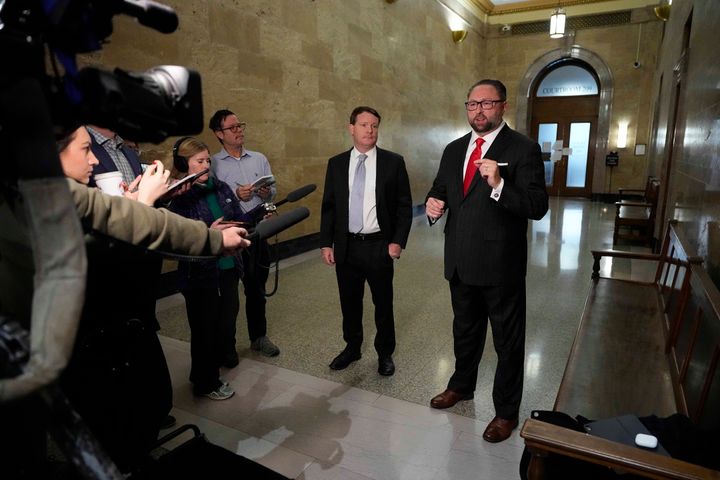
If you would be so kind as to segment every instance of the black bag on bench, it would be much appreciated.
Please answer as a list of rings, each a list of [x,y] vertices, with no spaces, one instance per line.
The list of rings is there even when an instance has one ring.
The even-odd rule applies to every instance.
[[[600,480],[621,478],[627,480],[641,479],[641,477],[628,474],[620,475],[608,468],[561,455],[548,455],[544,460],[544,465],[546,478],[581,478],[585,480]],[[579,432],[586,433],[584,426],[591,421],[579,415],[575,418],[563,412],[539,410],[533,410],[531,414],[531,418]],[[525,446],[521,459],[519,470],[520,478],[524,480],[528,479],[527,472],[532,454]]]
[[[720,431],[703,430],[693,424],[687,416],[680,414],[675,414],[665,418],[661,418],[654,415],[640,418],[640,422],[655,436],[671,457],[708,468],[720,470],[720,458],[717,454],[720,450]],[[549,455],[545,460],[545,471],[548,478],[560,478],[569,474],[576,478],[591,479],[611,479],[615,478],[638,479],[643,477],[627,474],[620,475],[607,468],[560,455]],[[531,413],[531,418],[579,432],[586,433],[585,425],[592,421],[579,415],[575,418],[562,412],[538,410]],[[520,464],[520,478],[527,480],[527,471],[532,454],[525,447]]]

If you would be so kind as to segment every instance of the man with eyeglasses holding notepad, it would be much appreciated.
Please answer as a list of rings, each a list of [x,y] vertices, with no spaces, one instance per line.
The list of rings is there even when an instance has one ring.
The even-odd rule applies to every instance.
[[[449,408],[461,401],[473,398],[489,320],[492,330],[493,342],[498,358],[492,394],[496,415],[482,435],[487,442],[500,442],[508,438],[517,426],[523,385],[526,311],[525,279],[527,266],[527,219],[540,220],[548,210],[548,198],[545,187],[543,163],[539,144],[509,128],[502,118],[507,104],[507,90],[500,81],[488,79],[478,82],[470,88],[465,105],[471,132],[449,144],[444,150],[437,175],[426,199],[426,212],[431,225],[447,212],[445,231],[445,277],[449,282],[454,316],[453,327],[455,370],[445,391],[431,399],[431,407],[440,409]]]
[[[223,147],[219,152],[213,155],[211,168],[215,177],[231,186],[240,201],[244,212],[248,212],[262,203],[272,200],[276,193],[275,184],[259,184],[258,180],[272,175],[268,159],[262,153],[245,149],[244,144],[246,123],[239,121],[237,116],[230,110],[224,109],[216,112],[210,119],[209,126]],[[269,272],[269,255],[267,242],[262,240],[253,242],[251,247],[243,251],[244,274],[242,279],[246,301],[245,306],[251,349],[270,357],[278,355],[280,350],[267,336],[266,306],[265,287]],[[233,367],[239,363],[236,355],[223,361],[226,367]]]

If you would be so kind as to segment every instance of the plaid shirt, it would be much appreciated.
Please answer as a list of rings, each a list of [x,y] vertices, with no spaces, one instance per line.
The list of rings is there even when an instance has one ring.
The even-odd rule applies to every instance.
[[[121,149],[123,142],[122,138],[117,134],[112,138],[108,138],[90,127],[87,127],[88,132],[93,136],[97,143],[103,147],[110,156],[119,171],[121,172],[123,179],[128,185],[135,180],[136,176],[128,160],[125,156]]]

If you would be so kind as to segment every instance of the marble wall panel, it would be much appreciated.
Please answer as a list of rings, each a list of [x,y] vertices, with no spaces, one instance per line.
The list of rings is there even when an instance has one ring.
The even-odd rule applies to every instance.
[[[260,20],[256,15],[248,14],[242,10],[229,9],[216,2],[208,2],[208,16],[207,20],[210,26],[210,39],[213,44],[220,44],[255,51],[260,50]],[[198,18],[197,14],[194,18]]]
[[[322,185],[326,158],[351,146],[346,129],[350,109],[359,104],[371,104],[383,114],[379,144],[406,156],[415,203],[421,202],[432,181],[444,145],[468,131],[463,104],[468,86],[482,77],[501,78],[509,88],[508,122],[514,126],[516,88],[527,68],[536,58],[563,44],[543,34],[486,39],[472,29],[463,44],[453,44],[443,8],[434,0],[416,0],[412,2],[341,2],[330,0],[222,0],[205,3],[198,0],[171,0],[181,16],[180,32],[165,36],[142,28],[127,19],[118,18],[112,45],[88,59],[96,63],[139,69],[155,64],[178,63],[198,69],[203,77],[206,120],[218,108],[229,107],[250,123],[247,135],[248,148],[266,152],[278,177],[286,176],[290,182],[280,180],[280,185],[289,190],[310,182]],[[638,72],[630,67],[638,44],[637,24],[578,31],[572,41],[603,56],[617,78],[613,113],[638,119],[630,124],[634,137],[647,141],[650,109],[657,95],[652,88],[655,56],[662,32],[661,23],[645,23],[639,49],[648,59]],[[614,185],[626,176],[628,180],[647,168],[644,157],[628,161],[615,174]],[[318,231],[320,210],[313,210],[313,217],[292,230],[295,236]],[[218,148],[211,131],[198,135],[214,149]],[[156,152],[169,151],[173,138],[152,149]],[[667,119],[668,113],[658,114],[658,124]],[[712,82],[707,81],[706,94],[713,91]]]
[[[655,88],[661,88],[658,104],[658,122],[651,132],[652,140],[656,145],[651,169],[664,173],[670,164],[670,176],[667,180],[670,187],[667,202],[666,217],[678,220],[685,235],[705,260],[704,265],[717,285],[720,285],[720,239],[718,235],[720,222],[720,54],[717,48],[717,26],[720,22],[720,10],[714,0],[677,0],[673,3],[669,21],[665,25],[664,39],[658,51],[658,67],[654,82]],[[685,67],[681,76],[679,97],[674,80],[676,67],[681,63],[685,34],[689,27],[689,34]],[[673,122],[676,96],[678,98],[679,110],[677,121]],[[670,139],[674,139],[675,145],[671,152],[669,146]]]

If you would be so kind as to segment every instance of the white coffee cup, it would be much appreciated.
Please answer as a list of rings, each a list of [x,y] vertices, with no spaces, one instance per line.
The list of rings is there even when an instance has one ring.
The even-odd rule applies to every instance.
[[[100,190],[107,194],[114,196],[119,196],[123,195],[123,189],[120,187],[123,180],[121,171],[113,171],[94,175],[95,183]]]

